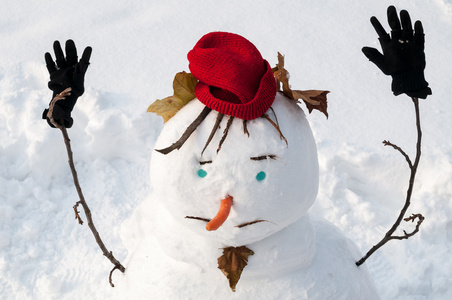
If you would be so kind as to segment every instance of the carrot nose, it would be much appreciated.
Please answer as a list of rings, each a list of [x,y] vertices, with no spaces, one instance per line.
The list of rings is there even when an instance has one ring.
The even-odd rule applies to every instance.
[[[208,231],[212,231],[216,230],[225,222],[229,215],[233,201],[233,197],[228,195],[227,197],[221,200],[220,206],[218,211],[215,217],[210,221],[206,224],[206,228]]]

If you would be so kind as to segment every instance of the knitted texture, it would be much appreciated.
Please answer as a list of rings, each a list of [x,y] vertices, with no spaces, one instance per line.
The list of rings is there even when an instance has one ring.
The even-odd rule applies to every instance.
[[[262,58],[261,54],[253,44],[246,39],[238,35],[225,32],[213,32],[203,36],[188,54],[189,66],[191,72],[198,81],[195,90],[196,98],[208,107],[221,113],[247,120],[255,119],[263,115],[269,108],[273,102],[277,91],[275,78],[268,62]]]

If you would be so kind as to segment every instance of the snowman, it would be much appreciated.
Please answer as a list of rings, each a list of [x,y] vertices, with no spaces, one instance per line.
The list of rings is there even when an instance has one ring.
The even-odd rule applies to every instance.
[[[194,93],[196,98],[190,101],[166,122],[152,153],[150,168],[152,193],[136,210],[130,219],[123,225],[122,238],[129,251],[125,274],[115,275],[115,293],[119,298],[136,299],[380,299],[365,265],[358,267],[354,263],[361,256],[356,246],[334,226],[308,212],[316,198],[319,180],[319,171],[315,139],[303,111],[294,101],[277,91],[277,84],[271,67],[252,43],[239,35],[223,32],[214,32],[203,36],[188,54],[190,72],[197,81]]]

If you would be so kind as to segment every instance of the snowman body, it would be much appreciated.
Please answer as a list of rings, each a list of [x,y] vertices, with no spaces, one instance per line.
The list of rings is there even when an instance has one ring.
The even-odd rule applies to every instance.
[[[317,196],[319,174],[316,147],[312,132],[302,110],[292,101],[279,94],[266,114],[280,130],[276,129],[266,117],[245,122],[225,116],[207,147],[206,142],[212,134],[219,113],[212,111],[179,150],[164,154],[153,151],[150,172],[153,192],[137,209],[131,218],[123,226],[122,236],[130,254],[126,263],[126,273],[118,282],[117,298],[192,299],[380,299],[365,266],[357,267],[354,262],[361,256],[356,246],[328,222],[309,215],[308,211]],[[156,150],[167,147],[176,141],[205,106],[195,99],[188,104],[167,122],[155,146]],[[218,268],[217,260],[222,254],[223,248],[245,246],[253,251],[236,287],[236,292],[232,292],[226,278]],[[211,231],[206,230],[206,222],[215,217],[224,197],[233,198],[231,209],[226,219],[218,229]]]

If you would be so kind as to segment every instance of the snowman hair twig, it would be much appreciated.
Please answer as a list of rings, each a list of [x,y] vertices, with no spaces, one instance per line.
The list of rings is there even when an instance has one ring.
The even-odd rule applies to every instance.
[[[185,142],[197,128],[207,116],[210,113],[211,109],[207,107],[205,107],[196,119],[188,126],[186,130],[178,141],[177,141],[170,146],[166,148],[158,150],[155,150],[163,154],[167,154],[176,149],[180,149]]]
[[[166,155],[175,150],[179,150],[191,135],[199,126],[205,119],[212,109],[205,107],[198,116],[187,128],[180,138],[170,146],[163,149],[156,149],[156,151]],[[215,135],[216,131],[220,128],[220,124],[224,116],[222,113],[218,113],[215,123],[209,136],[202,151],[201,150],[201,155],[203,154]],[[287,145],[288,143],[281,130],[274,110],[270,107],[275,117],[275,122],[270,118],[268,114],[263,114],[261,117],[267,120],[278,132],[282,140],[284,140]],[[234,116],[229,116],[226,126],[223,132],[223,135],[220,141],[216,152],[218,153],[227,137],[230,128],[234,119]],[[247,128],[247,120],[243,120],[244,134],[250,136],[249,132]]]
[[[202,155],[213,138],[215,134],[217,129],[219,129],[220,125],[221,122],[224,116],[224,114],[220,113],[218,113],[216,120],[211,133],[210,134],[202,151],[201,154]]]

